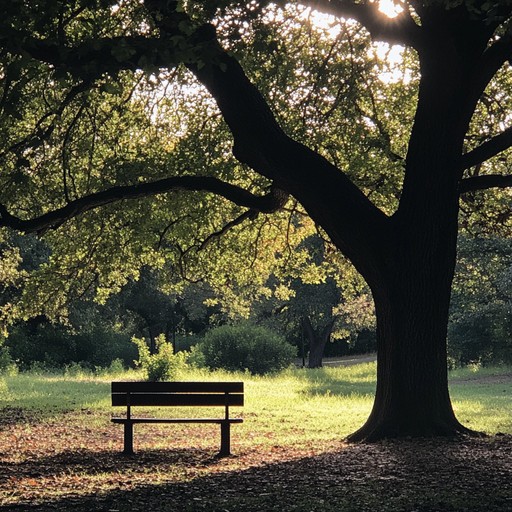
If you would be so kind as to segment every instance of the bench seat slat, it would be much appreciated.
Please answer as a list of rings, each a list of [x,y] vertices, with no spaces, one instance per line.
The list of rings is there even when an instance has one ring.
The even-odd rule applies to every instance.
[[[241,394],[216,394],[172,393],[134,393],[129,394],[129,402],[131,406],[222,406],[226,405],[233,406],[243,406],[245,397]],[[128,405],[128,393],[112,393],[112,406],[124,406]]]
[[[144,418],[138,417],[136,418],[127,419],[125,418],[113,418],[110,420],[114,423],[124,424],[125,423],[213,423],[217,424],[228,423],[242,423],[244,418],[231,418],[227,419],[223,418]]]

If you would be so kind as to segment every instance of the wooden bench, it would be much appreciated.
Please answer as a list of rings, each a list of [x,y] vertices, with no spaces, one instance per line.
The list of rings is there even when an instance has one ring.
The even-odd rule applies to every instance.
[[[219,456],[230,456],[230,427],[232,423],[243,423],[243,418],[233,418],[229,416],[229,406],[244,406],[243,382],[112,382],[112,406],[126,406],[126,417],[122,418],[117,417],[112,418],[112,422],[124,425],[124,448],[123,453],[129,455],[133,454],[133,425],[137,423],[212,423],[220,425],[221,433],[221,443]],[[210,418],[163,418],[133,417],[131,408],[135,406],[150,407],[155,406],[159,407],[178,406],[188,407],[203,406],[221,406],[224,410],[222,417]]]

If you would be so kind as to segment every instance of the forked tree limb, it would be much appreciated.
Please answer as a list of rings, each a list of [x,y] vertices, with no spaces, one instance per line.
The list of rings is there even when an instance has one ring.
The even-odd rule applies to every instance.
[[[461,171],[465,170],[480,164],[504,151],[512,146],[512,127],[509,127],[501,133],[490,139],[471,151],[462,156],[460,168]]]
[[[303,4],[319,10],[324,13],[331,14],[338,17],[344,17],[354,19],[360,23],[367,29],[374,40],[385,42],[392,44],[399,44],[416,48],[420,46],[422,40],[421,29],[416,23],[407,10],[405,10],[394,18],[390,18],[380,11],[378,3],[357,3],[352,0],[302,0]]]

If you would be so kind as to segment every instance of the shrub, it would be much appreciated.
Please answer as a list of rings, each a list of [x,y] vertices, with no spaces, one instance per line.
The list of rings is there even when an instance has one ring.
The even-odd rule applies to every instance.
[[[84,365],[76,362],[72,362],[64,366],[64,374],[66,377],[77,378],[91,377],[92,373],[91,369]]]
[[[179,371],[185,367],[185,356],[183,353],[175,354],[173,352],[172,345],[166,341],[165,336],[162,334],[156,338],[156,347],[157,351],[155,354],[151,354],[148,346],[144,339],[133,337],[132,341],[137,347],[139,355],[138,359],[134,361],[136,365],[146,372],[148,381],[158,381],[175,380]]]
[[[204,354],[203,353],[199,344],[195,344],[197,345],[192,346],[189,352],[186,353],[186,361],[189,366],[196,368],[203,368],[207,366]]]
[[[7,339],[7,345],[13,358],[18,361],[21,369],[31,369],[34,365],[49,368],[64,368],[68,365],[76,363],[93,368],[97,366],[108,367],[114,359],[120,358],[126,366],[138,355],[128,335],[98,327],[91,330],[74,333],[62,326],[46,323],[30,329],[22,325],[14,328]]]
[[[109,375],[118,375],[124,373],[126,370],[122,359],[118,358],[115,358],[111,363],[108,368],[104,369],[105,373]]]
[[[0,375],[14,375],[17,373],[18,369],[16,364],[12,358],[10,354],[9,348],[3,345],[3,340],[4,339],[0,338]]]
[[[199,336],[192,334],[191,336],[190,334],[185,336],[177,336],[175,342],[176,352],[184,351],[191,352],[194,347],[200,340]]]
[[[290,365],[296,354],[295,348],[286,342],[284,338],[271,330],[266,328],[249,324],[244,324],[236,326],[224,326],[212,329],[207,333],[202,341],[197,345],[197,349],[203,356],[205,365],[211,369],[225,369],[230,371],[247,370],[254,374],[262,374],[280,370]]]
[[[468,307],[454,314],[451,319],[448,332],[448,354],[452,361],[454,366],[464,366],[474,363],[486,366],[512,363],[512,340],[511,336],[512,326],[508,309],[504,304],[491,303],[486,305],[479,305],[477,309]]]

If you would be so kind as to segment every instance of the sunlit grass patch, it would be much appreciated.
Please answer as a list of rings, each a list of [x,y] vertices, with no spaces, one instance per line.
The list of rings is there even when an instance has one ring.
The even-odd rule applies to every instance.
[[[200,369],[190,369],[180,375],[180,380],[203,381],[243,381],[245,385],[245,407],[232,409],[232,414],[245,416],[245,422],[232,428],[238,440],[256,445],[293,445],[340,439],[361,426],[370,413],[376,384],[376,363],[364,363],[359,365],[315,369],[291,368],[277,374],[254,376],[246,372],[207,371]],[[120,374],[108,374],[96,375],[89,373],[69,375],[23,373],[0,379],[0,408],[13,407],[31,411],[38,417],[59,419],[59,415],[68,414],[64,421],[69,422],[71,414],[92,425],[108,424],[112,414],[123,414],[122,408],[112,408],[110,404],[110,380],[138,380],[142,375],[134,370]],[[512,403],[512,379],[505,377],[512,374],[510,368],[481,368],[476,371],[468,369],[450,372],[450,388],[456,414],[464,424],[474,429],[490,432],[512,432],[512,421],[510,411]],[[204,413],[195,409],[175,412],[187,416]],[[169,415],[176,411],[149,411],[154,414]],[[175,427],[163,426],[167,430]]]
[[[450,373],[450,390],[454,409],[457,416],[462,423],[472,429],[492,434],[499,433],[512,433],[512,367],[474,367],[456,370]]]

